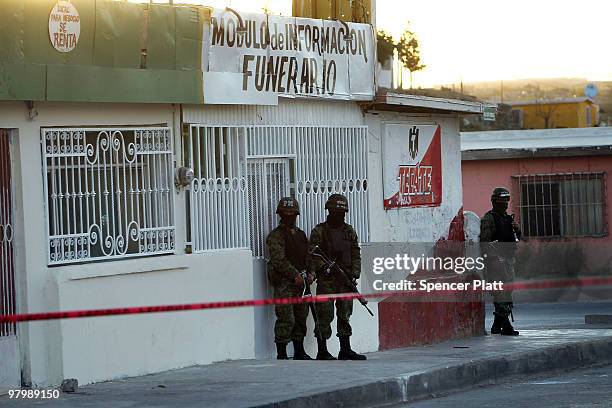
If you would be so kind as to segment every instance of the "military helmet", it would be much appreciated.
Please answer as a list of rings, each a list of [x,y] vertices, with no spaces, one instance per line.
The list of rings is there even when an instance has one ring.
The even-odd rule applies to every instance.
[[[330,210],[340,210],[348,212],[348,201],[345,195],[339,194],[332,194],[328,199],[325,205],[325,209]]]
[[[510,194],[509,190],[503,187],[496,187],[493,191],[491,196],[491,200],[492,202],[501,201],[509,201],[510,199],[511,194]]]
[[[283,197],[278,201],[276,213],[279,214],[283,213],[288,214],[295,214],[300,215],[299,205],[298,201],[292,197]]]

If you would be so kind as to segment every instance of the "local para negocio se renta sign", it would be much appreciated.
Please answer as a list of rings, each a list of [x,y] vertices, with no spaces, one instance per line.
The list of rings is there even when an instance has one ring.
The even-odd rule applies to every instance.
[[[442,199],[441,129],[439,125],[416,125],[390,124],[385,126],[383,175],[384,179],[384,205],[385,209],[426,206],[440,206]]]
[[[351,100],[371,100],[374,96],[374,71],[375,61],[373,31],[369,24],[363,24],[257,14],[253,13],[241,13],[241,22],[234,13],[225,10],[214,10],[211,17],[211,24],[205,28],[203,62],[205,103],[248,104],[278,104],[278,96],[298,97],[312,97]]]
[[[68,1],[59,0],[51,11],[49,17],[49,36],[52,46],[58,51],[64,53],[70,52],[77,46],[80,34],[80,16],[75,6]]]

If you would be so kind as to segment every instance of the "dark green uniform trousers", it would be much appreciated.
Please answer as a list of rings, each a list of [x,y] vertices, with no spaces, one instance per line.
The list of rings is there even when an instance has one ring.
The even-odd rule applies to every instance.
[[[275,306],[276,321],[274,330],[276,343],[288,343],[291,341],[303,341],[307,329],[306,322],[308,314],[308,304],[279,305]],[[291,282],[274,288],[274,298],[287,298],[298,297],[302,295],[302,291]]]
[[[486,280],[490,282],[495,281],[502,281],[505,285],[514,282],[514,262],[512,258],[508,259],[493,259],[486,262]],[[495,315],[503,318],[507,317],[511,314],[513,305],[512,290],[506,289],[502,291],[492,291],[493,302],[495,310]]]
[[[353,309],[353,300],[337,300],[334,302],[317,303],[316,308],[319,321],[315,328],[315,336],[320,339],[329,339],[332,334],[331,324],[334,317],[334,303],[336,308],[337,326],[337,337],[352,336],[352,329],[349,322]],[[343,284],[334,279],[328,280],[319,279],[317,282],[317,295],[325,295],[352,292]]]

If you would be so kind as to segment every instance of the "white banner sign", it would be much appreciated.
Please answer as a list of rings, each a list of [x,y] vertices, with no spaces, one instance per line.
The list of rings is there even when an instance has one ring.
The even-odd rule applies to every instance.
[[[240,18],[233,12],[226,9],[213,11],[210,26],[205,27],[203,56],[204,86],[204,103],[231,104],[277,104],[279,96],[293,96],[354,100],[372,100],[374,96],[374,74],[375,60],[373,30],[369,24],[362,24],[246,13],[241,13]]]

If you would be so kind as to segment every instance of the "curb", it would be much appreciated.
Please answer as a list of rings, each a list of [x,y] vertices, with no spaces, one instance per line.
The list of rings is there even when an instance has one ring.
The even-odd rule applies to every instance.
[[[612,315],[605,315],[599,314],[601,315],[590,314],[592,315],[585,315],[585,324],[612,324]]]
[[[612,362],[612,338],[599,340],[578,342],[557,346],[553,346],[534,351],[524,352],[504,357],[485,358],[417,373],[388,378],[338,389],[330,390],[277,402],[258,406],[260,408],[368,407],[408,402],[438,393],[456,390],[517,375],[534,374],[550,371],[574,369],[599,363]]]

